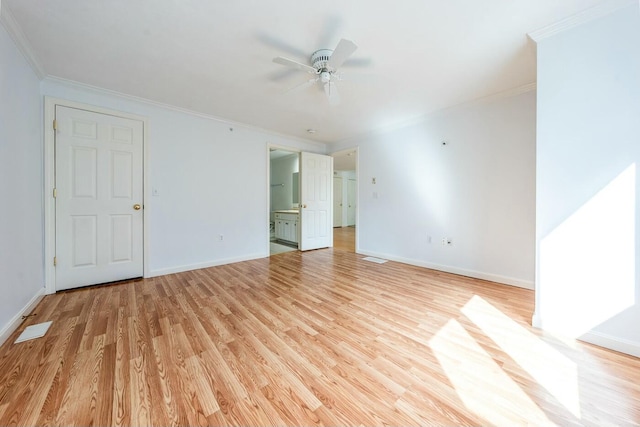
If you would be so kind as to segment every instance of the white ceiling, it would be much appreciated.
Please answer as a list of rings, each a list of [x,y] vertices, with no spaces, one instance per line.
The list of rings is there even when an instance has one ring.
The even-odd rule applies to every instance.
[[[8,8],[22,30],[46,74],[160,102],[289,135],[324,142],[336,142],[399,123],[447,107],[535,82],[535,53],[525,34],[599,4],[603,0],[397,0],[393,2],[379,0],[319,1],[283,0],[53,0],[3,0],[2,9]],[[301,91],[284,93],[288,89],[310,78],[304,72],[291,72],[271,60],[280,55],[305,63],[316,48],[333,48],[342,37],[352,40],[360,47],[343,69],[343,81],[338,82],[342,103],[331,108],[318,87],[311,87]],[[314,135],[305,131],[310,128],[318,130]]]

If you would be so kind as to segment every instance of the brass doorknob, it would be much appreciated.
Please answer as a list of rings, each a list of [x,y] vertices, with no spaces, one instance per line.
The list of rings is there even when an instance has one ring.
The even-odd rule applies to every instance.
[[[307,208],[307,206],[308,205],[304,204],[303,203],[302,208]]]
[[[139,210],[141,209],[141,205],[139,204],[134,204],[133,206],[134,210]]]

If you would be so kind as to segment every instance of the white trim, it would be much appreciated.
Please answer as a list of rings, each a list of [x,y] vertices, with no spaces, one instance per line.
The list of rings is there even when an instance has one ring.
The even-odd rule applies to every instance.
[[[49,75],[44,79],[70,88],[90,92],[100,95],[115,96],[130,101],[144,104],[159,108],[190,115],[196,117],[220,122],[228,125],[241,127],[258,132],[264,133],[275,137],[293,140],[303,143],[314,145],[326,151],[326,143],[301,138],[276,132],[272,130],[262,128],[246,123],[234,121],[217,116],[199,112],[192,110],[132,95],[66,79]]]
[[[430,269],[459,275],[498,283],[526,289],[534,290],[534,282],[491,273],[488,273],[439,264],[430,263],[422,261],[400,257],[394,255],[364,250],[366,251],[355,251],[359,254],[376,257],[411,265]]]
[[[544,39],[579,26],[596,19],[603,17],[620,9],[634,4],[638,4],[638,0],[611,0],[585,10],[579,13],[537,30],[530,32],[527,34],[530,39],[537,43]]]
[[[13,332],[19,328],[23,321],[22,316],[30,313],[35,308],[45,295],[45,288],[40,288],[38,291],[24,307],[8,322],[0,332],[0,346],[10,337]]]
[[[40,61],[35,54],[33,49],[21,28],[6,5],[0,11],[0,21],[14,42],[14,43],[36,75],[40,81],[47,75]]]
[[[537,82],[533,82],[524,85],[478,98],[448,107],[433,111],[425,114],[421,114],[386,126],[382,126],[337,141],[331,145],[338,146],[347,146],[352,143],[368,138],[388,133],[414,125],[426,122],[434,118],[442,116],[461,108],[465,108],[507,98],[513,97],[536,90],[537,86]]]
[[[542,329],[542,323],[540,318],[537,312],[534,311],[534,314],[532,315],[532,319],[531,323],[533,327],[538,329]]]
[[[149,270],[149,227],[150,207],[149,202],[151,198],[149,180],[150,175],[149,160],[149,121],[146,117],[77,102],[45,96],[43,132],[44,150],[43,154],[44,160],[44,220],[45,282],[45,293],[50,294],[56,293],[55,278],[55,268],[52,263],[55,255],[55,200],[52,195],[55,182],[55,156],[54,149],[55,135],[52,125],[55,115],[55,109],[57,105],[100,113],[139,121],[143,122],[143,254],[143,276],[148,278]]]
[[[478,98],[467,103],[466,103],[451,107],[452,108],[458,108],[481,103],[491,102],[497,100],[509,98],[533,91],[537,90],[537,82],[533,82],[524,85],[499,92],[480,98]],[[446,109],[441,111],[448,111],[449,108]]]
[[[230,264],[234,263],[259,259],[268,257],[263,253],[258,253],[239,257],[229,258],[205,262],[165,268],[151,271],[144,276],[148,278],[160,276],[207,268]]]
[[[640,343],[596,331],[591,330],[574,339],[612,350],[631,355],[636,357],[640,357]],[[538,314],[534,312],[532,319],[532,326],[550,333],[562,336],[563,332],[556,332],[553,327],[547,328]],[[573,339],[575,338],[567,337],[569,339]]]
[[[579,337],[578,339],[595,345],[616,351],[631,355],[636,357],[640,357],[640,343],[635,342],[594,331],[590,331]]]
[[[270,249],[271,215],[270,209],[271,203],[271,190],[270,186],[271,180],[270,176],[271,174],[270,144],[268,142],[266,145],[266,180],[265,178],[266,186],[265,190],[266,194],[266,206],[265,210],[266,214],[266,229],[268,230],[267,234],[266,243],[266,252],[270,257]]]

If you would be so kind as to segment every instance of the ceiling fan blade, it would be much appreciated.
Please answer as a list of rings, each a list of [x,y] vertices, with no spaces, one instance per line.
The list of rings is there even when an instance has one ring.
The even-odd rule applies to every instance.
[[[310,86],[316,83],[319,79],[320,78],[314,78],[286,90],[284,93],[295,92]]]
[[[288,79],[294,75],[299,75],[298,70],[291,68],[277,68],[279,69],[269,74],[269,80],[275,82],[277,82]]]
[[[254,35],[265,44],[275,48],[279,50],[301,58],[308,58],[308,52],[304,50],[292,45],[286,41],[280,39],[264,32],[259,32]]]
[[[368,67],[373,65],[373,60],[370,58],[348,58],[343,64],[343,66],[356,67]]]
[[[332,15],[328,16],[324,19],[324,23],[322,31],[317,40],[316,45],[319,47],[324,48],[332,45],[334,41],[339,29],[342,25],[342,21],[341,17],[337,13]]]
[[[281,57],[277,57],[273,59],[274,64],[275,63],[304,71],[311,73],[316,73],[316,69],[310,66],[287,58]]]
[[[355,51],[357,49],[357,45],[352,41],[345,39],[341,39],[328,62],[327,65],[328,68],[336,69],[342,65]]]
[[[337,88],[336,84],[333,82],[329,82],[324,85],[324,87],[325,93],[328,99],[330,105],[334,106],[339,104],[340,102],[340,97]]]

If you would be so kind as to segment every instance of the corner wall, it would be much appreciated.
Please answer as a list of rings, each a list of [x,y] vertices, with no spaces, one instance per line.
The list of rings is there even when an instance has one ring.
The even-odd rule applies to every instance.
[[[635,0],[621,9],[573,28],[538,39],[538,115],[536,221],[537,260],[535,326],[631,354],[640,356],[640,131],[640,11]]]
[[[361,253],[421,266],[533,289],[535,233],[535,92],[531,91],[517,95],[484,100],[438,113],[421,122],[388,132],[346,142],[348,147],[359,146],[358,192],[358,225],[359,249]],[[451,239],[451,245],[442,245],[442,239]]]

